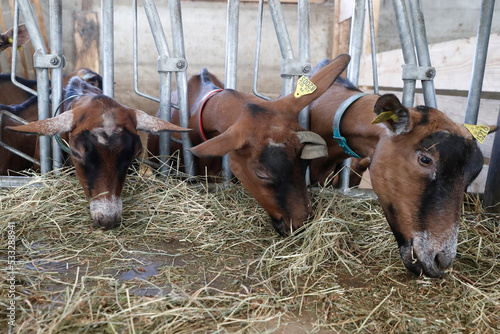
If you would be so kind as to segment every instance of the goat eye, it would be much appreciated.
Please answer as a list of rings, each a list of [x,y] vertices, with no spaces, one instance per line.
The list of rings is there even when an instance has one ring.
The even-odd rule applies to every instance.
[[[255,170],[255,174],[258,178],[264,182],[268,183],[272,183],[272,179],[270,173],[266,171],[260,170]]]
[[[427,167],[431,165],[432,165],[432,159],[427,156],[423,155],[420,155],[419,158],[419,162],[422,166]]]

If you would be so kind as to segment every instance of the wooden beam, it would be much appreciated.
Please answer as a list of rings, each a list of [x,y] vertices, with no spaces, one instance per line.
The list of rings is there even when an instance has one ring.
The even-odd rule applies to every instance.
[[[436,76],[434,79],[434,85],[436,90],[451,90],[468,91],[470,87],[470,81],[475,50],[476,38],[471,38],[432,44],[429,47],[431,62],[432,66],[436,68]],[[401,49],[378,53],[377,55],[379,87],[395,87],[400,88],[403,86],[402,77],[402,66],[404,62]],[[486,65],[482,90],[486,92],[498,93],[500,84],[500,54],[495,51],[500,49],[500,34],[490,34],[489,50]],[[371,61],[370,55],[365,55],[361,57],[359,86],[372,86]]]
[[[96,12],[86,11],[83,11],[74,13],[75,19],[75,33],[74,38],[76,51],[75,60],[75,68],[88,68],[98,72],[99,68],[99,24],[98,15]]]

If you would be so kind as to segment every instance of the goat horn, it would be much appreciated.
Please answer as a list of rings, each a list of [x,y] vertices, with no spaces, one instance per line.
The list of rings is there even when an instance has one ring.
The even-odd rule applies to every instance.
[[[317,158],[324,157],[328,155],[327,150],[327,145],[325,141],[322,137],[315,133],[310,131],[297,131],[297,135],[299,138],[301,143],[305,144],[301,154],[301,158],[309,160]]]

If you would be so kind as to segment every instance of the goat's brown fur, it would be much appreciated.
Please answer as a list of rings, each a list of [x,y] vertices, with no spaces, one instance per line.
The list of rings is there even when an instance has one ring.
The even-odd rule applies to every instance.
[[[394,95],[366,95],[356,101],[348,108],[341,121],[340,130],[352,150],[362,157],[370,159],[370,178],[388,221],[399,245],[402,258],[406,267],[417,274],[423,273],[432,277],[440,276],[455,258],[460,211],[464,190],[482,169],[483,159],[475,140],[463,126],[455,123],[439,110],[424,107],[404,108]],[[315,160],[311,165],[311,182],[323,183],[331,172],[348,156],[333,138],[332,124],[336,111],[342,102],[359,91],[336,82],[322,96],[311,104],[311,129],[322,136],[328,144],[328,157]],[[381,124],[371,124],[376,115],[390,110],[399,115],[399,121],[388,120]]]

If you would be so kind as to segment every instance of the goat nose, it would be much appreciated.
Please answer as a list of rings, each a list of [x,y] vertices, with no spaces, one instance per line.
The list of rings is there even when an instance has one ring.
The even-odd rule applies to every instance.
[[[454,256],[450,256],[444,252],[438,252],[435,257],[434,261],[436,268],[438,268],[443,271],[452,265],[452,264],[454,260]]]
[[[95,225],[98,227],[103,227],[106,229],[114,228],[120,223],[122,210],[122,201],[120,197],[115,196],[111,196],[110,198],[101,197],[94,199],[90,202],[90,212]]]

